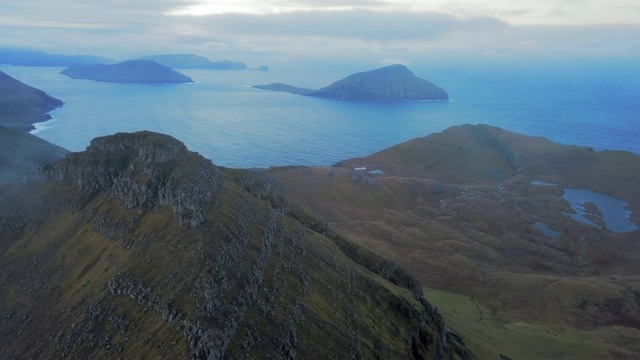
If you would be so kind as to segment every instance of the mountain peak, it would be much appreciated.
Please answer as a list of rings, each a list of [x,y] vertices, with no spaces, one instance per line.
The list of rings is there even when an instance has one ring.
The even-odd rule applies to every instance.
[[[427,80],[416,77],[406,66],[400,64],[396,64],[381,68],[351,75],[311,94],[313,96],[349,99],[380,100],[448,100],[448,95],[444,89],[436,86]]]
[[[445,90],[424,79],[416,77],[405,65],[395,64],[381,68],[353,74],[318,90],[299,88],[282,84],[256,85],[255,88],[277,91],[283,91],[302,95],[337,99],[360,100],[448,100],[448,95]]]
[[[128,151],[137,152],[139,157],[150,163],[154,162],[159,163],[167,162],[179,155],[188,151],[185,145],[180,141],[168,135],[147,131],[141,131],[134,133],[118,133],[113,135],[95,138],[91,141],[87,151],[90,152],[105,152]]]
[[[379,71],[406,71],[411,72],[405,65],[401,64],[393,64],[377,69],[378,72]],[[372,70],[372,71],[376,71],[376,70]]]
[[[64,159],[43,168],[41,182],[0,185],[0,293],[9,295],[0,297],[0,358],[183,358],[202,359],[259,358],[474,359],[460,337],[451,331],[438,311],[424,299],[421,285],[410,273],[334,232],[325,222],[291,203],[278,193],[276,185],[260,171],[218,168],[171,137],[151,132],[107,136],[94,140],[85,152],[68,154]]]
[[[198,227],[204,220],[206,207],[215,201],[220,185],[219,169],[208,160],[196,153],[188,151],[183,143],[167,135],[146,131],[132,134],[122,133],[93,139],[86,151],[68,154],[64,159],[41,169],[40,178],[46,180],[53,180],[72,185],[84,192],[94,195],[104,190],[123,203],[127,208],[142,211],[156,210],[165,205],[172,206],[175,217],[182,226]]]

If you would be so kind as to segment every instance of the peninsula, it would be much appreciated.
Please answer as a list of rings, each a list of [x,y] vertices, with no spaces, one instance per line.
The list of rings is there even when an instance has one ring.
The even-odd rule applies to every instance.
[[[301,95],[337,99],[360,100],[448,100],[448,93],[443,89],[424,79],[416,77],[405,65],[396,64],[373,70],[354,74],[318,90],[302,88],[278,83],[252,86],[255,88],[274,91],[282,91]]]
[[[72,66],[62,71],[61,73],[75,79],[87,79],[104,82],[133,83],[183,83],[194,82],[191,78],[157,62],[149,60],[131,60],[112,65],[105,65],[101,64]]]
[[[63,105],[63,101],[53,97],[40,90],[26,84],[0,71],[0,126],[15,128],[29,131],[34,129],[32,124],[49,120],[51,117],[47,113]]]

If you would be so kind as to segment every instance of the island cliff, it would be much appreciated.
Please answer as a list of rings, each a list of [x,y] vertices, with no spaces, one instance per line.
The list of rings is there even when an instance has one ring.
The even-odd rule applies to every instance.
[[[318,90],[306,89],[278,83],[265,85],[255,85],[254,88],[276,91],[283,91],[301,95],[337,99],[362,100],[448,100],[448,95],[445,90],[424,79],[418,78],[405,66],[397,64],[374,70],[354,74]]]
[[[438,311],[423,298],[421,284],[399,266],[351,242],[331,229],[326,223],[288,202],[257,171],[221,169],[169,136],[147,132],[95,138],[85,152],[68,154],[64,159],[41,167],[36,181],[0,185],[0,295],[0,358],[126,358],[162,358],[223,359],[232,358],[474,359],[458,335],[451,331]]]
[[[148,60],[131,60],[112,65],[84,65],[72,66],[62,71],[61,73],[75,79],[87,79],[105,82],[134,83],[183,83],[194,82],[191,78],[180,73],[166,66],[161,65],[154,61]]]
[[[25,84],[1,71],[0,72],[0,125],[15,128],[26,130],[34,130],[33,123],[46,121],[52,118],[47,113],[63,105],[62,101],[47,94],[43,91]]]

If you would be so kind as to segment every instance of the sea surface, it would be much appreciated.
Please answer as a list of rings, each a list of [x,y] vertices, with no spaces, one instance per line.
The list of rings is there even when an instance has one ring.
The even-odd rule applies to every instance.
[[[240,71],[179,70],[196,81],[189,84],[120,84],[71,79],[58,73],[64,68],[52,67],[27,67],[0,65],[0,70],[65,102],[64,106],[52,112],[53,120],[38,125],[33,134],[73,151],[85,150],[92,138],[115,133],[149,130],[172,135],[217,164],[228,167],[264,167],[284,165],[329,165],[347,158],[364,156],[410,139],[441,131],[453,125],[482,123],[498,126],[511,131],[548,138],[559,143],[592,147],[597,150],[609,149],[630,151],[640,154],[640,72],[634,61],[554,62],[532,63],[449,63],[408,65],[415,74],[443,87],[449,92],[451,100],[447,102],[382,102],[329,100],[255,89],[249,85],[282,82],[297,86],[321,88],[352,73],[354,69],[323,69],[321,65],[293,68],[273,68],[271,72]]]

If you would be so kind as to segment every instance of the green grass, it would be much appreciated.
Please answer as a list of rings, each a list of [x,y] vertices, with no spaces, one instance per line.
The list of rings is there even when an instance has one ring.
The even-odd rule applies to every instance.
[[[573,327],[545,322],[524,322],[518,320],[518,315],[513,313],[499,313],[492,316],[492,311],[471,297],[434,289],[425,289],[425,297],[442,311],[445,318],[465,339],[467,346],[482,359],[499,359],[500,353],[515,359],[589,359],[634,358],[636,349],[617,345],[623,337],[633,341],[640,341],[640,331],[621,327],[601,327],[590,330],[577,329]]]
[[[422,187],[411,186],[419,180],[385,176],[354,176],[354,171],[342,168],[288,168],[269,170],[282,184],[282,190],[295,203],[325,219],[335,231],[378,253],[395,261],[421,280],[423,285],[441,292],[427,292],[428,298],[443,310],[453,329],[460,331],[482,358],[495,359],[501,354],[517,359],[563,358],[572,359],[637,358],[640,353],[640,315],[638,280],[640,273],[637,239],[634,233],[616,234],[578,223],[562,213],[570,210],[556,187],[535,187],[528,176],[517,176],[503,184],[502,190],[489,186],[447,186],[441,194],[431,194]],[[559,240],[547,237],[531,225],[538,220],[562,234]],[[478,307],[483,311],[480,319]]]

